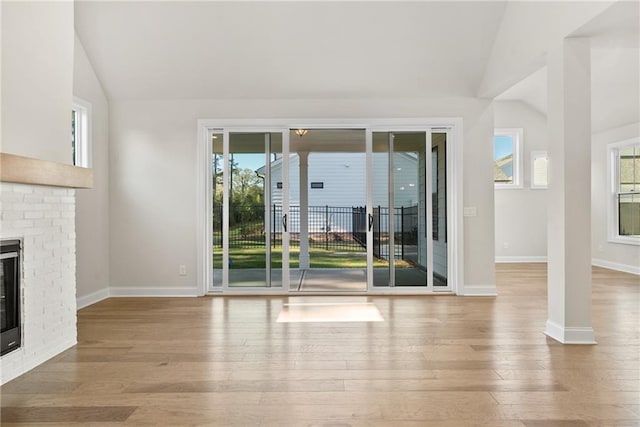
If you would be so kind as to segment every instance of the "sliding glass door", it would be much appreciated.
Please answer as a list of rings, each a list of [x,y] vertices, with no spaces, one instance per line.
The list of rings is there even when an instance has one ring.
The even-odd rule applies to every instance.
[[[374,265],[372,283],[372,289],[380,289],[385,287],[436,290],[447,290],[447,224],[446,169],[447,131],[385,131],[372,133],[372,225],[373,230],[372,243]]]
[[[230,291],[342,292],[393,291],[428,292],[449,290],[448,159],[450,130],[414,129],[306,129],[304,133],[287,128],[274,131],[254,131],[222,129],[209,132],[211,147],[211,238],[212,288]]]
[[[283,230],[281,224],[283,214],[283,194],[281,189],[275,191],[270,183],[279,181],[278,171],[272,166],[283,162],[283,137],[281,132],[213,132],[211,136],[212,146],[212,223],[213,287],[225,289],[283,288]]]
[[[447,157],[450,132],[444,131],[433,132],[431,139],[431,177],[430,184],[432,205],[431,210],[432,215],[431,220],[432,227],[431,232],[433,247],[433,284],[434,290],[450,290],[448,275],[449,266],[448,227],[448,187],[448,155]]]
[[[302,130],[292,129],[290,133],[290,168],[289,172],[290,216],[290,277],[291,289],[301,292],[366,292],[368,287],[366,213],[367,195],[366,191],[368,179],[367,166],[366,134],[365,129],[337,129],[319,128]]]

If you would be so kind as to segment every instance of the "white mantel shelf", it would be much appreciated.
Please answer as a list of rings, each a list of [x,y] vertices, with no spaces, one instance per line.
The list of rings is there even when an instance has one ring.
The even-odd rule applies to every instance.
[[[6,182],[72,188],[93,188],[93,170],[88,168],[83,168],[65,164],[8,154],[4,153],[0,153],[0,182]]]

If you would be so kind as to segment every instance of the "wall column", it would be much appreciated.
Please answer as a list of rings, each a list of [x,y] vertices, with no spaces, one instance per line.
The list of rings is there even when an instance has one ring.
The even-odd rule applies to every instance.
[[[309,152],[298,152],[299,160],[299,176],[300,222],[300,243],[299,266],[300,269],[309,269],[310,263],[309,249],[308,218],[308,162]]]
[[[591,100],[590,47],[589,38],[568,38],[559,46],[548,54],[548,93],[549,163],[548,250],[548,316],[545,333],[556,340],[567,344],[595,344],[592,322],[591,268]]]

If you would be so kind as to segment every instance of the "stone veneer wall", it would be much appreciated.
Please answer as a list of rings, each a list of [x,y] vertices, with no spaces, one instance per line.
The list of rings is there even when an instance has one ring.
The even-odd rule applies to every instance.
[[[4,384],[76,344],[76,312],[75,189],[23,184],[0,183],[0,239],[22,238],[22,256],[23,264],[21,288],[22,296],[22,347],[0,358],[0,384]]]

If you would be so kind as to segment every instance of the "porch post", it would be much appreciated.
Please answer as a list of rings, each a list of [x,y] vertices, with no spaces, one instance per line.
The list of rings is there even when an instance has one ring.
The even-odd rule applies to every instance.
[[[300,213],[299,230],[300,242],[299,265],[299,269],[309,269],[310,263],[309,249],[308,216],[308,160],[309,152],[298,152],[299,160],[299,185]]]
[[[595,344],[592,322],[591,271],[591,106],[590,44],[587,38],[569,38],[548,54],[548,107],[549,153],[548,256],[548,317],[545,334],[562,343],[575,344]]]

